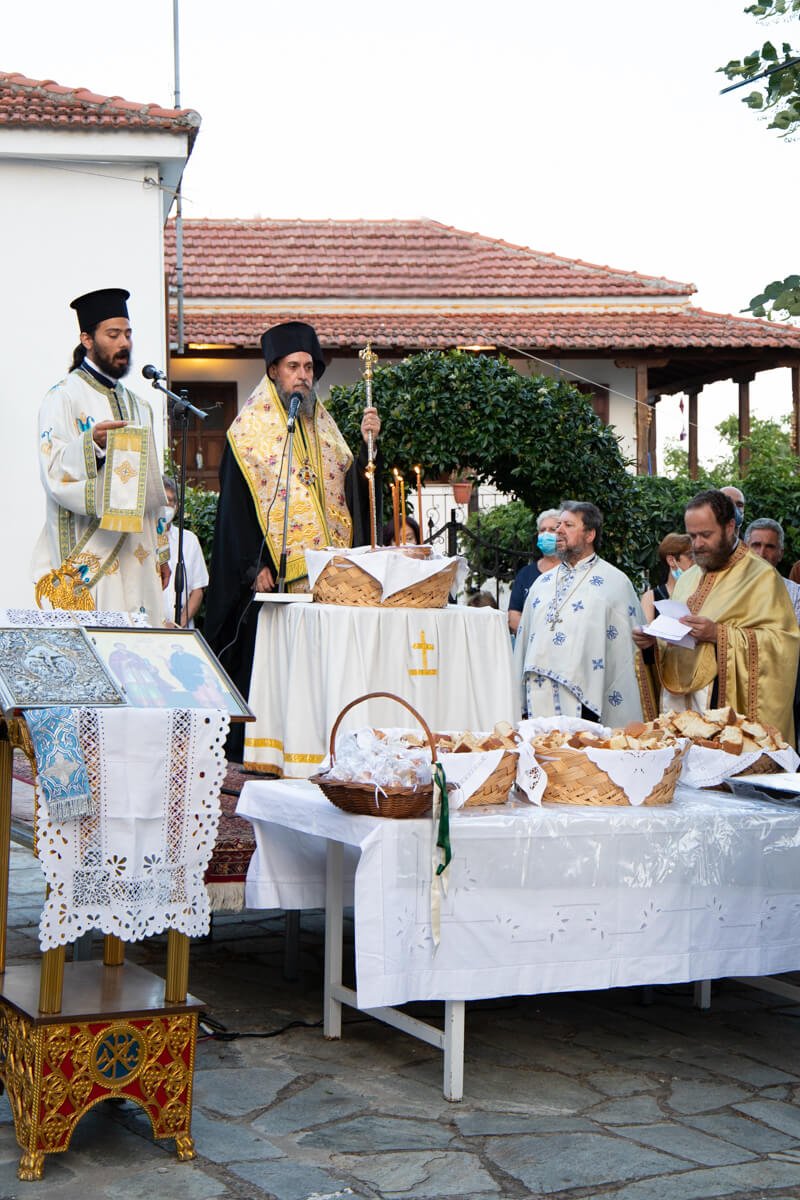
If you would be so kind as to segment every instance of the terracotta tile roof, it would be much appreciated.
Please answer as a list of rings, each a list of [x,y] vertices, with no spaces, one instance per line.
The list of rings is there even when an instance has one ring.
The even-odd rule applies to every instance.
[[[640,312],[547,312],[518,313],[457,311],[413,311],[346,313],[308,309],[276,312],[205,310],[187,306],[185,313],[186,342],[229,345],[238,349],[257,350],[259,337],[267,326],[286,320],[304,320],[312,322],[326,351],[348,351],[371,340],[377,351],[404,354],[422,349],[450,348],[457,345],[490,344],[508,352],[512,346],[553,355],[590,351],[603,354],[664,349],[731,350],[782,350],[800,353],[800,329],[776,323],[716,314],[686,306]]]
[[[34,80],[17,73],[0,72],[0,126],[34,129],[165,131],[171,133],[189,135],[190,147],[198,133],[201,117],[192,109],[168,109],[153,103],[132,102],[117,96],[111,97],[96,94],[84,88],[65,87],[50,80]]]
[[[184,220],[184,272],[187,297],[252,299],[305,298],[522,298],[602,296],[609,297],[685,296],[693,293],[695,286],[562,257],[446,226],[430,219],[401,221]],[[167,223],[166,255],[168,268],[174,268],[174,222]]]

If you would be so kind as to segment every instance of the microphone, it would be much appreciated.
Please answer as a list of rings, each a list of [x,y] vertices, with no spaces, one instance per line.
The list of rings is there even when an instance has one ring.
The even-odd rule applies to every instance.
[[[145,379],[154,381],[161,380],[166,378],[166,374],[153,365],[151,364],[146,364],[142,369],[142,374]]]
[[[295,427],[296,419],[299,409],[304,399],[304,395],[296,391],[289,396],[289,404],[287,424],[287,430],[292,433]]]

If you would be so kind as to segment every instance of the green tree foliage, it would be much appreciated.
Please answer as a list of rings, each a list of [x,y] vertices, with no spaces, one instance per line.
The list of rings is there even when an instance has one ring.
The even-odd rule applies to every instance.
[[[780,281],[774,281],[767,285],[764,291],[751,299],[747,308],[754,316],[769,319],[787,320],[800,315],[800,276],[793,274]]]
[[[800,126],[800,55],[787,40],[780,43],[780,50],[772,41],[768,40],[742,59],[733,59],[718,70],[733,82],[754,80],[755,88],[742,96],[744,104],[769,118],[768,128],[777,130],[782,137],[795,134]],[[800,276],[793,274],[782,280],[770,282],[759,295],[751,299],[746,310],[758,317],[786,320],[800,315]],[[800,12],[800,0],[761,0],[743,9],[761,22],[771,21],[791,26],[794,33]]]
[[[201,545],[206,564],[210,564],[212,545],[218,498],[218,494],[201,488],[187,486],[185,497],[185,526],[196,534]]]
[[[645,533],[638,527],[633,503],[635,482],[627,470],[614,431],[604,425],[581,393],[562,381],[542,376],[523,377],[504,359],[456,351],[416,354],[398,364],[375,370],[372,393],[383,423],[381,441],[386,467],[396,467],[412,481],[414,464],[421,464],[425,479],[437,478],[468,469],[476,483],[491,484],[535,512],[558,505],[563,498],[590,499],[604,511],[606,519],[605,556],[635,577],[642,569],[640,546]],[[352,387],[333,387],[329,406],[352,448],[358,445],[360,420],[365,401],[363,381]]]
[[[473,578],[472,586],[478,588],[486,578],[511,580],[519,569],[532,557],[536,534],[536,516],[524,502],[515,500],[469,516],[465,532],[460,536],[460,551],[468,558]]]

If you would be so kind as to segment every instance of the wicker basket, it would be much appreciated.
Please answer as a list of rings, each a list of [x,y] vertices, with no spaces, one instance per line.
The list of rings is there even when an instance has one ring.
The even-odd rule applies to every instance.
[[[381,607],[424,608],[445,608],[456,574],[458,564],[454,561],[449,563],[440,571],[383,599],[381,585],[376,579],[361,568],[353,559],[337,555],[330,560],[318,577],[313,589],[314,602],[337,605]]]
[[[329,780],[326,774],[316,774],[309,780],[318,786],[332,803],[341,809],[354,814],[396,818],[414,818],[423,816],[430,812],[432,805],[433,786],[417,789],[400,786],[377,790],[375,784]],[[396,701],[408,710],[422,726],[431,749],[433,763],[437,762],[434,738],[427,724],[418,712],[407,702],[395,694],[386,692],[375,692],[358,697],[343,708],[337,717],[331,730],[329,747],[331,766],[335,761],[335,739],[340,723],[347,712],[356,705],[370,699],[385,698]]]
[[[764,774],[781,773],[784,769],[772,758],[767,754],[762,754],[752,765],[737,772],[732,772],[731,777],[734,777],[739,774]]]
[[[514,752],[505,750],[497,766],[481,786],[466,799],[464,807],[471,807],[503,804],[507,802],[510,790],[514,785],[516,780],[518,757]]]
[[[624,790],[619,786],[581,750],[562,746],[535,754],[549,779],[542,798],[543,803],[566,804],[592,806],[628,806],[630,802]],[[683,752],[677,747],[672,761],[657,784],[643,801],[644,806],[665,805],[671,803],[681,768]]]

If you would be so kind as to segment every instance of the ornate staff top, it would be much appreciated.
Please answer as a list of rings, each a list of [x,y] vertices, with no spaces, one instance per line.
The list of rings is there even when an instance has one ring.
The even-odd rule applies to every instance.
[[[359,357],[364,363],[364,378],[366,383],[370,386],[372,381],[373,367],[378,362],[378,355],[372,350],[370,341],[366,345],[359,353]],[[367,392],[371,394],[371,385]]]
[[[376,549],[377,527],[377,513],[374,475],[375,469],[375,451],[373,434],[370,432],[367,437],[367,455],[368,459],[366,469],[369,494],[370,524],[370,534],[371,548]],[[373,403],[372,394],[372,382],[373,368],[379,359],[377,355],[372,349],[369,340],[363,349],[359,351],[359,358],[364,362],[364,369],[363,376],[365,384],[366,402],[364,407],[372,407]]]

